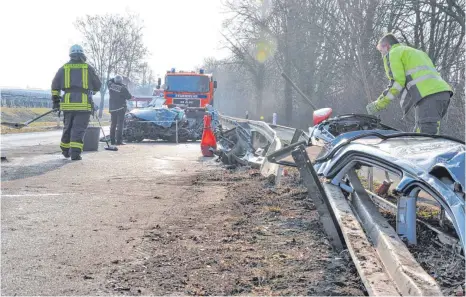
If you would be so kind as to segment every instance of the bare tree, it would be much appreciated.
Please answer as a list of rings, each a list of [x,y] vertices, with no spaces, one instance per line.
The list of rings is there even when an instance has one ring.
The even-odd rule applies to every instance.
[[[244,112],[235,108],[255,110],[256,117],[277,112],[289,125],[306,128],[311,124],[310,115],[312,108],[290,86],[281,76],[284,71],[317,107],[332,107],[335,113],[364,112],[367,103],[376,99],[388,83],[380,53],[374,48],[378,40],[386,32],[392,32],[408,45],[418,48],[428,53],[442,76],[455,90],[442,132],[447,134],[464,137],[464,93],[465,51],[464,47],[465,25],[464,0],[268,0],[261,1],[235,0],[225,0],[224,4],[231,17],[224,24],[225,45],[232,51],[231,57],[214,63],[219,83],[216,100],[224,111],[239,116]],[[411,117],[401,120],[402,114],[399,104],[395,102],[381,114],[383,121],[402,130],[412,129]],[[260,67],[253,53],[261,36],[269,36],[276,44],[276,51]],[[241,104],[232,105],[231,100],[241,100]]]
[[[87,15],[83,18],[78,18],[75,23],[75,27],[82,34],[84,42],[84,47],[90,62],[95,68],[98,75],[103,83],[100,91],[101,97],[99,112],[101,118],[104,106],[104,98],[107,91],[107,82],[111,75],[122,71],[125,76],[130,78],[135,70],[135,65],[139,65],[140,61],[148,54],[147,50],[143,43],[142,37],[143,37],[142,31],[143,27],[137,15],[128,15],[124,16],[116,14],[107,14],[103,15]]]
[[[132,21],[128,23],[125,29],[125,37],[126,35],[124,46],[122,50],[123,56],[123,62],[120,66],[119,72],[128,77],[131,77],[133,74],[141,71],[140,67],[141,67],[144,63],[147,69],[147,64],[142,61],[147,58],[149,54],[147,47],[143,44],[143,28],[144,28],[142,20],[136,15],[129,15]]]

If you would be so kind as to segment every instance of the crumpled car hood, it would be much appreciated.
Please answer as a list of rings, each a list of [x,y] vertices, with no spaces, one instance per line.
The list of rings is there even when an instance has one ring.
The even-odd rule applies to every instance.
[[[157,125],[167,128],[171,126],[177,117],[180,119],[183,117],[184,113],[182,110],[175,109],[161,108],[144,108],[140,109],[134,109],[129,113],[138,118],[139,120],[152,122]]]

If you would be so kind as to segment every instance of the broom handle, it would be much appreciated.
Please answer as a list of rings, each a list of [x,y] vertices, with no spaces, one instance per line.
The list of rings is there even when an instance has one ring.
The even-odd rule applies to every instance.
[[[25,126],[27,126],[31,123],[51,113],[57,111],[57,109],[53,109],[43,114],[24,123]]]
[[[97,115],[97,119],[102,132],[104,136],[104,138],[108,147],[110,147],[110,146],[107,139],[103,128],[100,121],[99,117]]]

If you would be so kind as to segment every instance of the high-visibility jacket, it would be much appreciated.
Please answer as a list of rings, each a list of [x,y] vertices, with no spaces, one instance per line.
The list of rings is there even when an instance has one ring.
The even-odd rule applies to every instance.
[[[59,96],[61,91],[65,91],[60,104],[60,110],[65,111],[92,111],[92,104],[90,96],[90,92],[98,92],[101,86],[101,82],[94,70],[90,65],[81,61],[71,60],[60,68],[56,74],[52,82],[52,95],[56,95]]]
[[[400,104],[405,116],[414,105],[427,96],[433,94],[448,91],[452,97],[453,93],[451,87],[442,79],[428,55],[424,52],[411,47],[399,44],[394,44],[387,55],[383,56],[383,60],[386,74],[390,81],[388,88],[379,96],[376,107],[380,110],[386,108],[394,98],[401,94],[401,100]]]

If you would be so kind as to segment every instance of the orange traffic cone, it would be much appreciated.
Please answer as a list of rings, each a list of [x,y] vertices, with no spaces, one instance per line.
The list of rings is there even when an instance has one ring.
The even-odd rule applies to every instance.
[[[213,155],[213,151],[217,149],[217,146],[215,136],[212,131],[211,124],[211,120],[210,116],[206,115],[204,117],[204,126],[202,138],[201,143],[201,150],[204,157],[212,157]]]

